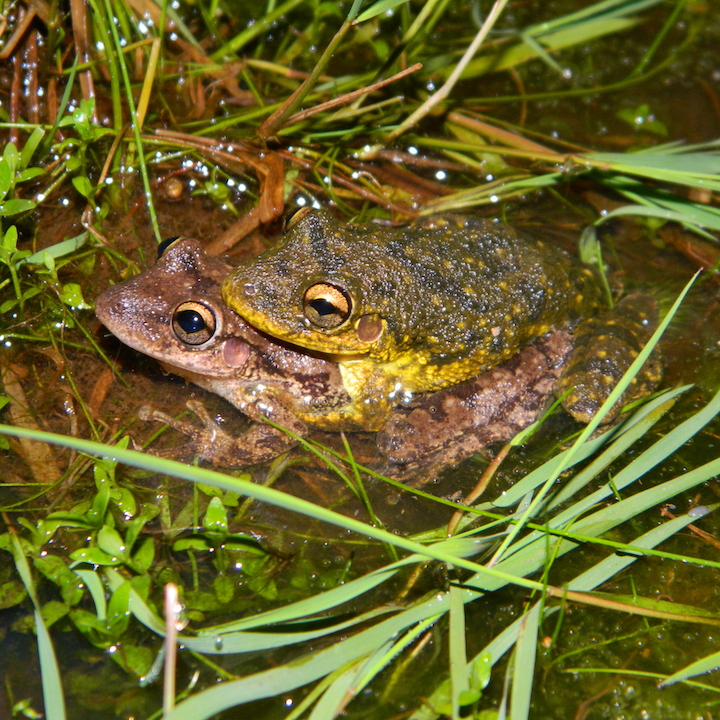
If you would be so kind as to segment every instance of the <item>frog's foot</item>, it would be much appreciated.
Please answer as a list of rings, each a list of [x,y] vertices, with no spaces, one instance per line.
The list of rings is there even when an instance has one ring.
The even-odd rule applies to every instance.
[[[295,439],[265,423],[253,423],[250,428],[237,437],[228,434],[209,414],[201,402],[189,400],[186,405],[202,421],[203,427],[176,419],[162,412],[146,406],[140,408],[138,416],[141,420],[162,422],[191,438],[190,442],[179,448],[168,451],[161,451],[153,454],[179,457],[198,456],[215,465],[227,467],[242,467],[270,460],[293,447],[296,443]]]
[[[600,317],[588,320],[579,327],[575,336],[575,348],[570,361],[555,385],[555,394],[560,396],[567,392],[562,404],[566,411],[581,422],[588,423],[603,404],[636,357],[657,326],[658,320],[657,301],[647,293],[637,292],[623,298],[612,311]],[[604,418],[605,424],[615,419],[625,404],[650,394],[662,379],[662,360],[660,350],[656,348],[621,398]]]

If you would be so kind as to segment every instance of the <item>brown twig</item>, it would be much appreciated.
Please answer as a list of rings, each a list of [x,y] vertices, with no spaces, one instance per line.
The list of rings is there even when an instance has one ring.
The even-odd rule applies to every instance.
[[[363,96],[378,90],[421,69],[423,64],[417,62],[416,64],[402,71],[391,77],[361,89],[351,92],[302,111],[295,114],[290,117],[285,121],[285,125],[289,126],[304,120],[317,114],[334,108],[348,104]]]
[[[464,504],[469,506],[482,495],[503,461],[512,447],[512,443],[507,443],[500,451],[487,467],[473,490],[467,496],[463,501]],[[453,515],[448,525],[447,536],[453,536],[458,524],[464,513],[458,510]]]

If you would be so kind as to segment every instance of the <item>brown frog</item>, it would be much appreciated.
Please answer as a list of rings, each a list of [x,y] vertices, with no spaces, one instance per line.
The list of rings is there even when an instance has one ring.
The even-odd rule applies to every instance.
[[[220,285],[233,268],[218,259],[208,256],[197,241],[180,238],[165,246],[156,265],[135,277],[105,290],[96,301],[96,316],[124,343],[159,360],[167,370],[223,397],[256,422],[238,438],[227,435],[196,402],[192,407],[206,425],[204,431],[155,411],[143,410],[143,418],[161,420],[194,437],[187,450],[221,466],[244,466],[269,459],[292,447],[297,440],[262,421],[266,417],[301,437],[307,435],[309,428],[349,402],[337,363],[280,343],[260,334],[222,303]],[[427,396],[417,396],[409,407],[399,402],[377,437],[379,451],[390,464],[406,469],[456,463],[492,441],[507,439],[534,420],[544,404],[573,346],[568,332],[557,331],[532,344],[503,365],[479,377]]]

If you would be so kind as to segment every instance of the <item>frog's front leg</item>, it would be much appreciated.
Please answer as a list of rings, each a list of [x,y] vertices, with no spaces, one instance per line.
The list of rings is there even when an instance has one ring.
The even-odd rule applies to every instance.
[[[353,401],[343,410],[340,424],[347,428],[353,427],[368,431],[376,431],[382,428],[394,404],[403,398],[397,397],[401,389],[400,383],[381,366],[367,360],[350,360],[339,363],[343,384]]]
[[[242,467],[270,460],[292,448],[298,442],[293,437],[264,422],[255,422],[244,432],[237,437],[226,432],[209,414],[201,402],[189,400],[186,405],[202,421],[203,427],[176,419],[162,412],[146,406],[141,407],[138,415],[141,420],[162,422],[191,438],[190,442],[179,448],[169,451],[164,451],[156,454],[186,457],[191,456],[198,456],[214,465],[228,467]],[[308,432],[303,423],[295,423],[292,429],[295,433],[302,436]]]

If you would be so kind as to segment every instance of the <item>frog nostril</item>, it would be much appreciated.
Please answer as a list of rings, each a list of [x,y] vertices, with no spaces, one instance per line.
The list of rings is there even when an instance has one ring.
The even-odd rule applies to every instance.
[[[246,283],[243,287],[243,290],[246,296],[253,297],[256,293],[256,288],[254,284],[250,283]]]
[[[175,310],[172,317],[172,328],[175,335],[182,343],[195,347],[202,345],[213,337],[217,329],[217,322],[214,312],[207,306],[198,302],[188,301],[180,304]]]

